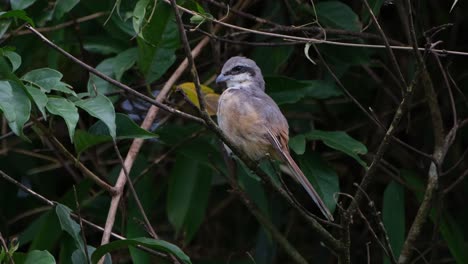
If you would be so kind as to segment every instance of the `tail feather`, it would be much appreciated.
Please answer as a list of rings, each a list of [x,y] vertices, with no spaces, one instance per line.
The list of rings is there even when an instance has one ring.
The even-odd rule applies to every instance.
[[[319,208],[323,215],[330,221],[334,221],[333,216],[311,184],[307,178],[299,167],[295,162],[291,156],[288,150],[287,141],[283,144],[281,143],[279,139],[275,137],[273,133],[269,129],[268,134],[268,138],[270,142],[283,161],[287,163],[288,166],[292,171],[295,178],[303,187],[309,195]]]
[[[285,158],[285,162],[287,163],[289,168],[292,170],[293,174],[298,182],[299,182],[319,208],[323,215],[330,221],[334,221],[333,215],[331,213],[318,194],[312,185],[292,158],[289,153],[284,153],[283,157]]]

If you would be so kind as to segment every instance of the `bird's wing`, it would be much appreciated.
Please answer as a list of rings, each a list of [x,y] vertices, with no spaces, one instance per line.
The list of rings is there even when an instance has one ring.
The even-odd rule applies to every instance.
[[[317,205],[322,213],[328,220],[333,221],[333,217],[331,213],[318,194],[312,185],[299,167],[295,162],[291,156],[289,152],[288,145],[288,136],[287,132],[279,130],[275,132],[270,129],[267,129],[268,133],[267,137],[269,141],[281,159],[286,163],[293,173],[294,178],[300,183],[310,196]]]

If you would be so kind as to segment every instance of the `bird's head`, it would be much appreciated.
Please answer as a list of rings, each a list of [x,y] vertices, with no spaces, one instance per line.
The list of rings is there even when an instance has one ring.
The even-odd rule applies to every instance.
[[[253,60],[243,57],[237,56],[231,58],[227,61],[225,63],[220,74],[216,80],[216,84],[225,83],[227,88],[255,87],[261,89],[263,92],[265,89],[265,85],[262,74],[260,69]]]

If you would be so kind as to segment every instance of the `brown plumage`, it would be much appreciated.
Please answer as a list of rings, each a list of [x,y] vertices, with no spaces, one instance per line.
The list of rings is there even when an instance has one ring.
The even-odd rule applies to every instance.
[[[218,122],[221,129],[230,140],[246,153],[251,159],[258,160],[268,155],[279,159],[286,163],[293,173],[294,177],[303,187],[311,197],[328,220],[333,221],[332,215],[306,177],[290,155],[288,144],[289,137],[288,134],[289,129],[287,121],[275,102],[264,92],[265,85],[261,71],[254,61],[243,57],[232,57],[224,65],[221,73],[216,80],[217,84],[221,82],[226,83],[227,88],[222,94],[219,99],[218,110]]]

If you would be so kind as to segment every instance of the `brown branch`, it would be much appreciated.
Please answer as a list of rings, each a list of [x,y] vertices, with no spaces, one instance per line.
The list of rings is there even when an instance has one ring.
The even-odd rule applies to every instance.
[[[257,163],[251,160],[232,143],[224,134],[209,116],[207,112],[201,110],[200,113],[208,128],[212,130],[233,152],[237,156],[256,174],[265,182],[285,198],[307,221],[316,232],[324,239],[326,244],[330,246],[334,250],[338,252],[342,251],[343,247],[339,241],[337,240],[312,217],[295,203],[284,190],[272,183],[270,178],[258,167]],[[180,16],[178,12],[178,7],[175,2],[176,1],[171,0],[171,4],[176,12],[176,17],[186,53],[187,58],[192,66],[191,72],[200,102],[204,100],[201,93],[201,90],[199,81],[193,58],[190,54],[190,48]]]
[[[104,231],[101,241],[101,244],[106,244],[109,242],[110,236],[115,220],[118,205],[122,196],[122,191],[116,195],[112,197],[111,204],[109,208]],[[174,72],[163,87],[156,98],[156,101],[160,103],[164,100],[174,84],[181,76],[188,65],[187,60],[184,60]],[[134,162],[143,144],[144,140],[140,139],[134,139],[131,145],[124,162],[124,166],[127,171],[131,171]],[[160,108],[154,105],[149,110],[141,126],[143,129],[149,129],[153,123]],[[204,37],[193,50],[193,56],[195,57],[199,55],[201,51],[209,42],[209,37]],[[125,173],[122,168],[114,188],[122,190],[126,182],[126,178]]]
[[[421,229],[426,220],[430,210],[433,197],[438,187],[439,169],[443,162],[445,155],[452,144],[459,126],[456,121],[454,126],[448,135],[444,137],[443,120],[437,100],[437,96],[423,58],[417,47],[417,42],[412,13],[412,8],[410,0],[406,0],[406,6],[408,13],[409,22],[408,24],[410,33],[411,41],[416,58],[418,66],[422,71],[422,83],[429,108],[434,132],[434,151],[433,155],[436,161],[431,162],[428,173],[428,181],[423,199],[411,226],[406,239],[403,245],[398,262],[400,264],[405,264],[409,262],[414,246],[414,244],[421,231]]]

